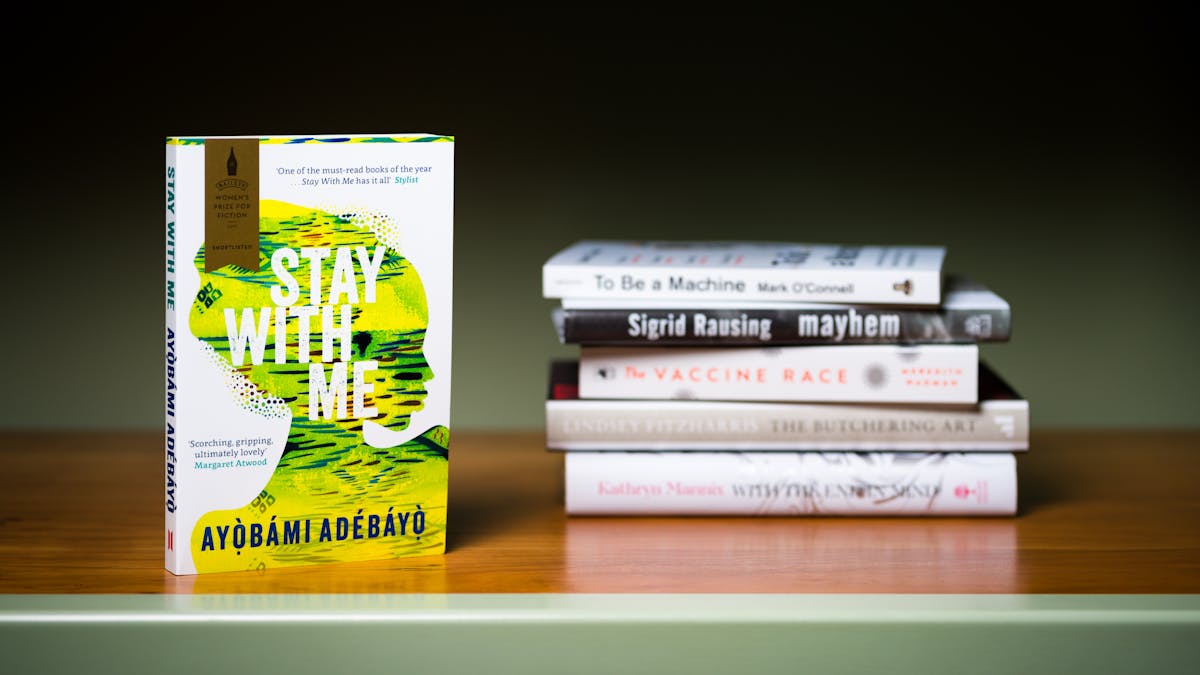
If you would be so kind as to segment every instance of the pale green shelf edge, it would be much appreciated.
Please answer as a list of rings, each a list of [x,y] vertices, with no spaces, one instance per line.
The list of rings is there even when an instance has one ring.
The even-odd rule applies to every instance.
[[[0,595],[0,664],[4,672],[335,673],[747,673],[1110,673],[1191,672],[1200,661],[1200,595],[1083,595],[601,594],[236,595]]]

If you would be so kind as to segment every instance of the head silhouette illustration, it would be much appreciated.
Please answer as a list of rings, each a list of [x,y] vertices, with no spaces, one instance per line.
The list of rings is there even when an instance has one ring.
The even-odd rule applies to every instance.
[[[260,202],[258,271],[227,265],[206,273],[204,247],[193,258],[201,286],[188,315],[192,334],[203,342],[215,367],[223,370],[230,394],[242,408],[267,417],[291,416],[283,453],[261,493],[239,508],[207,512],[198,522],[190,538],[197,570],[212,571],[270,567],[406,555],[443,546],[449,432],[446,427],[409,428],[428,395],[424,384],[434,376],[422,350],[429,318],[425,291],[415,267],[398,253],[393,222],[373,214],[337,214],[281,202]],[[244,552],[213,545],[213,533],[231,525],[266,528],[297,521],[316,527],[350,518],[392,517],[407,508],[420,509],[424,536],[411,537],[412,531],[388,537],[339,540],[304,539]],[[368,422],[405,434],[390,448],[367,445],[363,431]]]
[[[369,420],[395,431],[406,430],[412,414],[421,409],[426,393],[423,384],[433,376],[422,350],[428,317],[425,293],[416,269],[394,249],[376,250],[386,245],[369,224],[379,219],[330,214],[284,203],[264,201],[260,207],[260,270],[252,271],[231,264],[205,273],[205,251],[201,248],[194,261],[201,276],[200,291],[190,311],[191,332],[249,380],[261,393],[285,403],[290,410],[294,427],[335,425],[349,432],[361,431],[363,419],[353,414],[353,400],[340,400],[337,413],[331,414],[334,392],[322,398],[316,389],[328,383],[310,382],[310,364],[319,362],[326,377],[339,377],[344,367],[347,399],[361,398],[361,409],[375,411]],[[291,249],[289,271],[294,280],[289,311],[274,302],[272,287],[278,296],[285,285],[272,266],[272,257],[281,248]],[[364,392],[354,392],[354,362],[375,362],[375,369],[362,371]],[[229,309],[244,344],[230,343]],[[261,364],[252,364],[253,337],[262,342]],[[330,253],[320,259],[302,256],[301,249],[323,249]],[[278,337],[279,314],[286,313],[282,342]],[[349,311],[350,330],[343,325],[344,311]],[[246,307],[253,311],[250,322],[244,322]],[[242,327],[254,334],[247,338]]]

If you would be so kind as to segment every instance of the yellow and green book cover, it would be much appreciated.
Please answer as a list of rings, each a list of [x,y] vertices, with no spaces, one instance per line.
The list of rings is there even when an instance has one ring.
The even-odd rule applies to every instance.
[[[176,575],[441,554],[445,549],[450,407],[453,211],[453,138],[429,133],[336,136],[172,137],[166,143],[165,434],[165,566]]]

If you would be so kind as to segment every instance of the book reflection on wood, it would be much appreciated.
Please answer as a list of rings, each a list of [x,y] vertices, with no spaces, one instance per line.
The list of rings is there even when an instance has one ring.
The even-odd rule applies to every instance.
[[[669,593],[674,592],[779,592],[779,574],[787,574],[789,592],[923,593],[970,570],[973,592],[1010,592],[1017,586],[1018,554],[1017,522],[1012,519],[831,518],[825,519],[766,518],[569,518],[566,523],[567,587],[573,592]],[[669,577],[656,571],[664,568],[681,570],[675,587]]]

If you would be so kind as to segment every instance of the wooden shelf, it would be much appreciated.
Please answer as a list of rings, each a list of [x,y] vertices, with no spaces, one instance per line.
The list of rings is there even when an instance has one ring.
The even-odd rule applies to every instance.
[[[1031,451],[1018,459],[1020,514],[1004,518],[567,518],[562,509],[562,456],[544,450],[542,433],[457,433],[451,443],[448,552],[444,556],[177,577],[163,569],[162,443],[159,434],[72,433],[0,435],[0,664],[5,672],[138,672],[168,669],[174,673],[372,671],[534,673],[732,672],[1065,673],[1189,672],[1200,655],[1200,432],[1035,432]]]
[[[1011,518],[593,518],[565,516],[562,506],[562,456],[545,450],[541,433],[455,433],[451,447],[448,551],[445,556],[178,577],[162,569],[161,436],[153,433],[5,433],[0,452],[0,594],[346,593],[830,593],[903,594],[1192,594],[1200,592],[1200,433],[1192,431],[1035,431],[1031,450],[1018,458],[1020,514]]]

